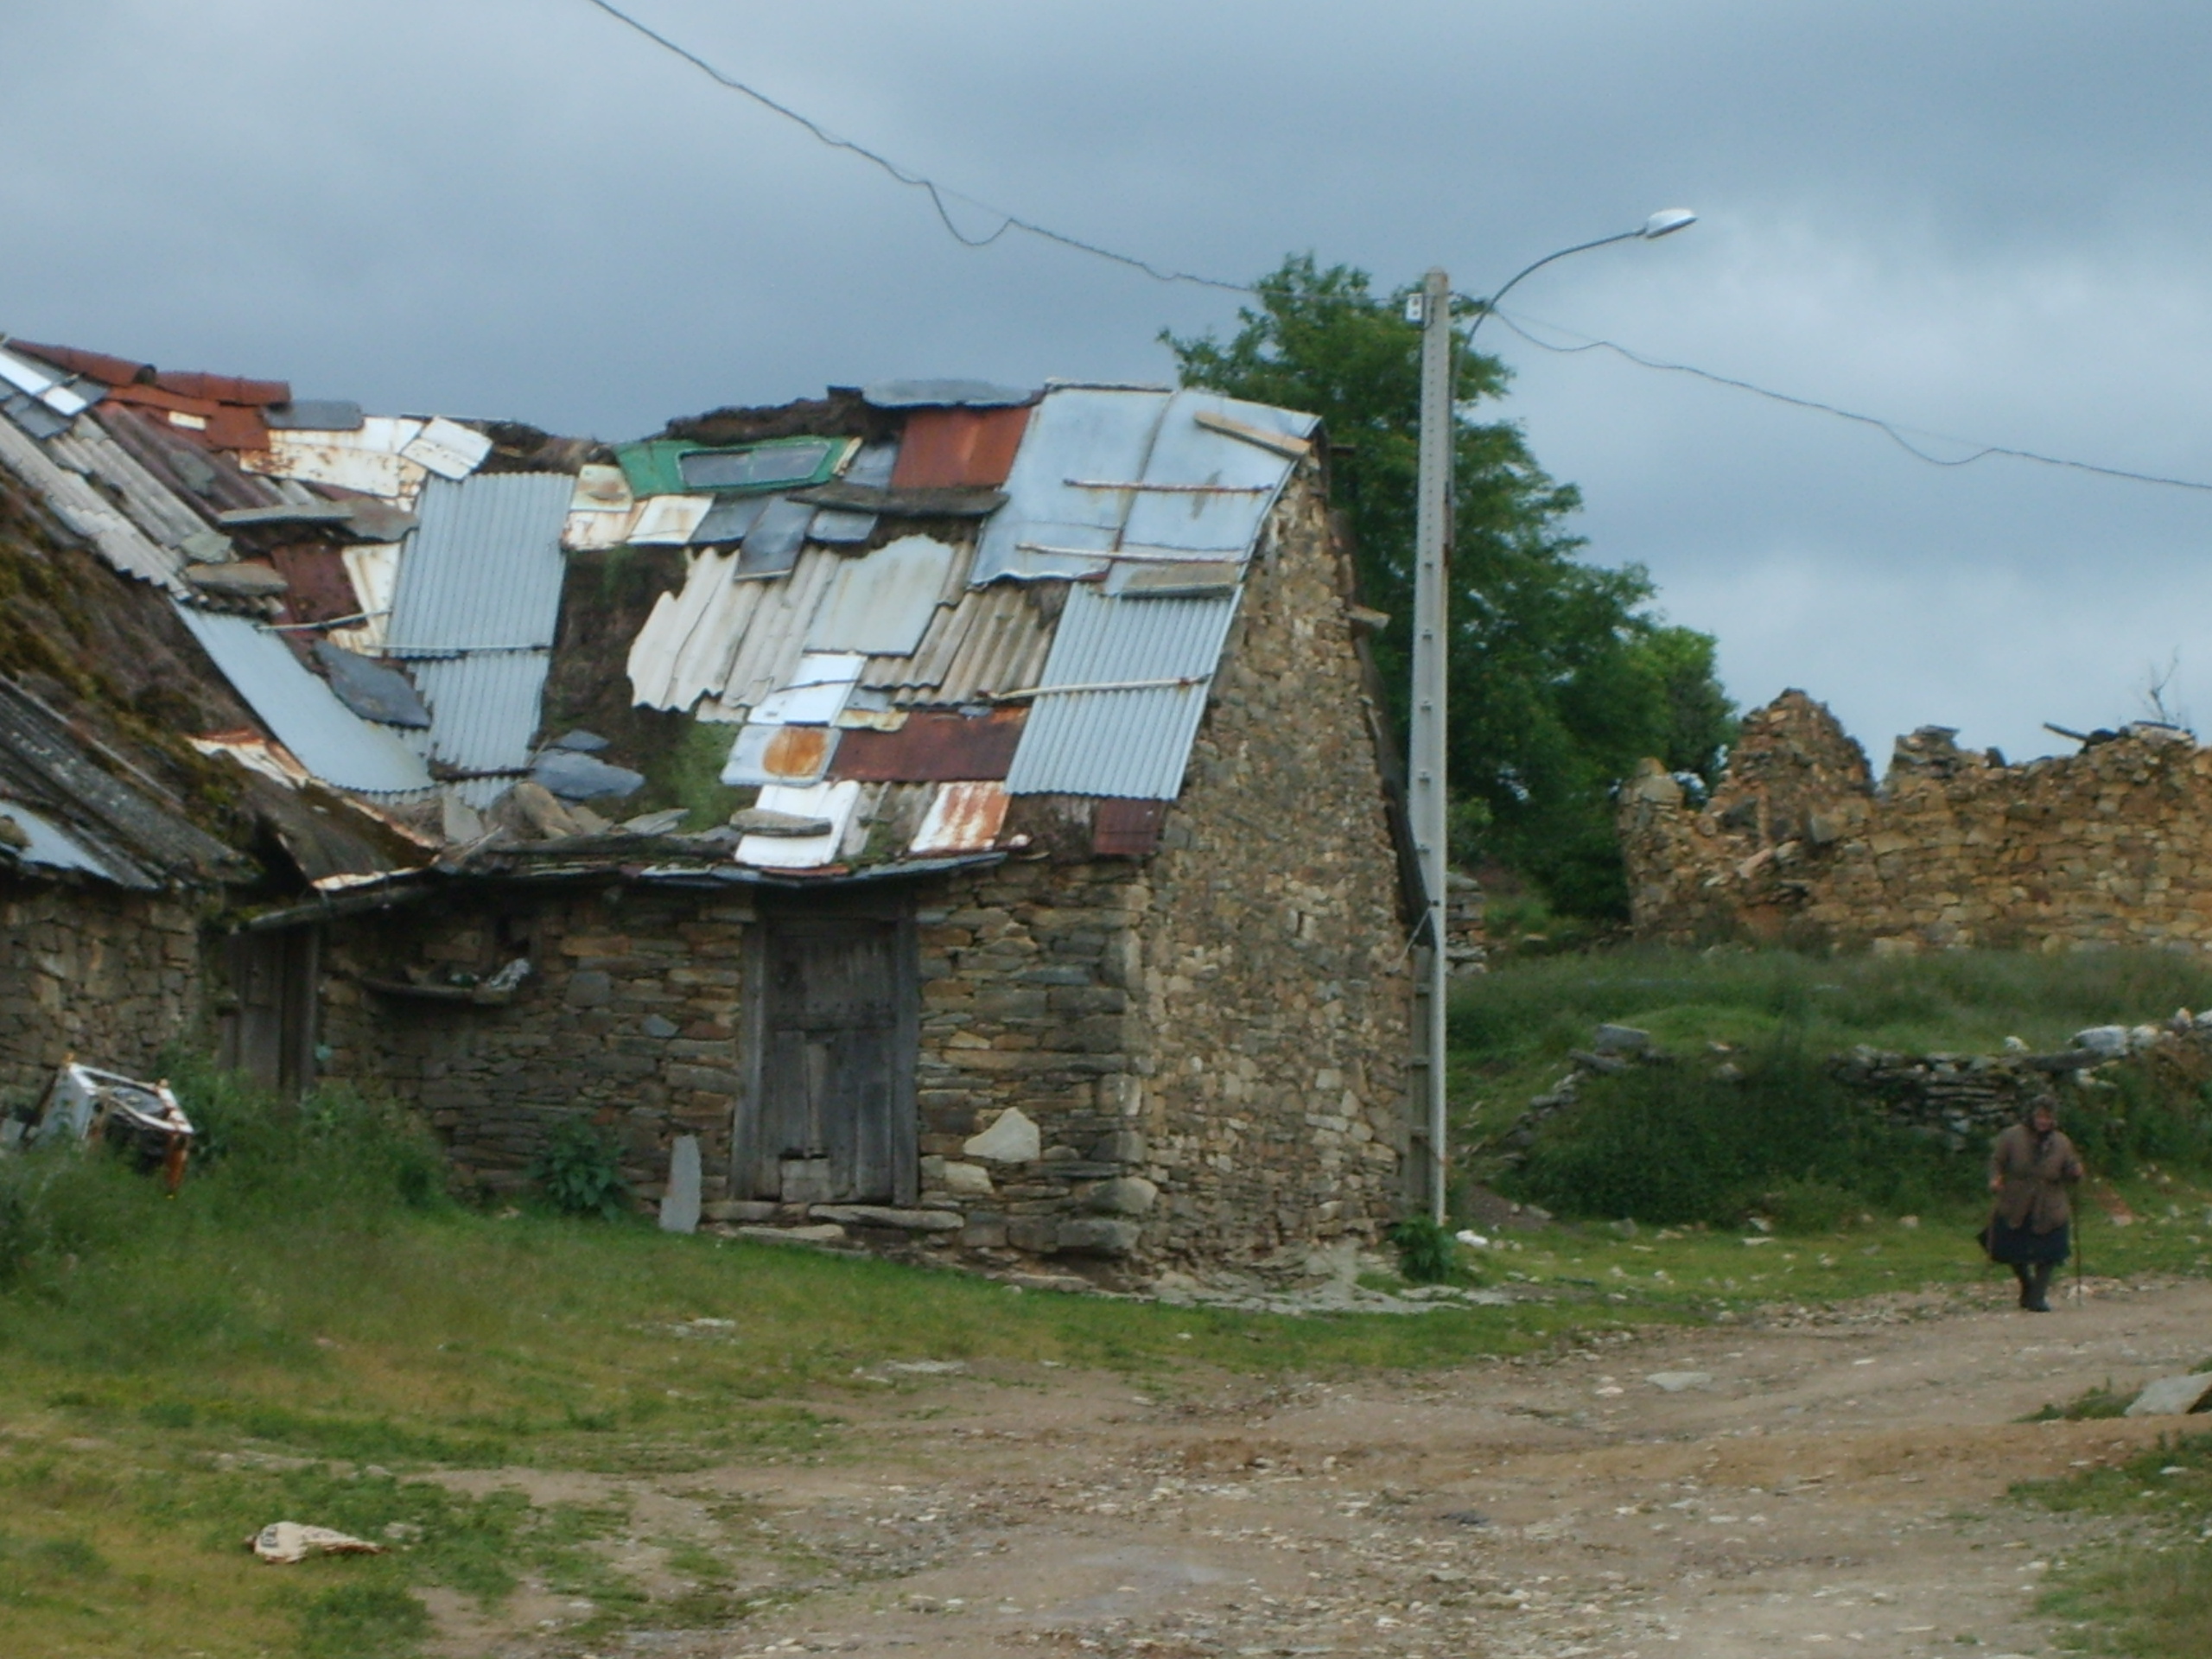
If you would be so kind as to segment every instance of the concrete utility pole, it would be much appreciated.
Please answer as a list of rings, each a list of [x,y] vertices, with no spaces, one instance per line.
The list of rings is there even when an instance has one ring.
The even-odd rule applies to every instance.
[[[1422,1009],[1425,1128],[1429,1212],[1440,1226],[1446,1219],[1449,1160],[1446,1083],[1447,961],[1446,942],[1447,820],[1446,736],[1449,640],[1449,583],[1455,436],[1452,295],[1446,271],[1431,269],[1419,294],[1408,299],[1408,320],[1423,327],[1419,440],[1409,766],[1411,828],[1426,893],[1425,923],[1416,936],[1417,1007]],[[1510,289],[1534,271],[1567,256],[1629,239],[1656,240],[1695,223],[1695,213],[1676,207],[1653,213],[1637,228],[1558,251],[1523,268],[1485,301],[1475,301],[1469,340]]]
[[[1446,1219],[1448,1159],[1446,1084],[1446,735],[1448,671],[1448,589],[1454,439],[1452,290],[1445,270],[1428,270],[1419,299],[1422,339],[1409,768],[1411,828],[1421,873],[1426,900],[1424,982],[1426,1136],[1429,1211],[1438,1224]]]

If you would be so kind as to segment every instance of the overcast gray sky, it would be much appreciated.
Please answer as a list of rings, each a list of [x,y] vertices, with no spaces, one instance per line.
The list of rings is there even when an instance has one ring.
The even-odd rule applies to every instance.
[[[1440,263],[1464,292],[1485,292],[1529,259],[1683,204],[1704,218],[1681,236],[1584,254],[1524,283],[1508,309],[1576,332],[1948,434],[2212,481],[2209,9],[2181,3],[1724,0],[1268,3],[627,0],[649,22],[832,127],[988,201],[1154,261],[1243,280],[1303,250],[1400,283]],[[1166,378],[1157,330],[1234,327],[1234,297],[1170,285],[1014,234],[978,252],[950,241],[925,199],[709,82],[579,0],[16,0],[1,6],[1,328],[187,366],[289,378],[301,395],[354,396],[375,407],[510,416],[615,439],[712,404],[770,402],[899,373]],[[1751,704],[1794,683],[1830,702],[1880,763],[1894,733],[1934,721],[2016,757],[2060,747],[2038,724],[2105,725],[2143,714],[2144,685],[2178,654],[2170,696],[2212,725],[2212,497],[1990,460],[1949,470],[1916,461],[1880,434],[1589,353],[1549,356],[1492,326],[1482,340],[1519,372],[1508,404],[1549,468],[1583,487],[1591,558],[1649,565],[1671,618],[1715,632],[1730,692]]]

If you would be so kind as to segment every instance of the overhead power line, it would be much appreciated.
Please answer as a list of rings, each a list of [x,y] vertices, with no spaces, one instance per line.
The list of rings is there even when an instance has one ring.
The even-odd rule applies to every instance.
[[[740,94],[801,128],[823,145],[858,156],[903,187],[925,193],[945,231],[965,247],[984,249],[1014,230],[1130,269],[1165,283],[1186,283],[1244,296],[1258,292],[1255,285],[1166,267],[1054,229],[944,185],[824,126],[810,117],[728,73],[702,55],[658,31],[608,0],[586,0],[588,3],[701,72],[727,90]],[[1954,469],[1993,456],[2116,480],[2212,493],[2212,483],[2154,474],[1945,435],[1775,390],[1691,365],[1650,358],[1613,341],[1484,307],[1521,338],[1544,351],[1564,355],[1603,350],[1647,370],[1684,375],[1754,396],[1875,429],[1918,461]],[[971,236],[954,219],[948,203],[961,203],[997,219],[998,226],[987,235]],[[1914,437],[1967,447],[1973,453],[1954,458],[1931,453],[1913,441]],[[1524,322],[1554,329],[1582,343],[1563,346],[1531,334]]]
[[[1790,406],[1820,413],[1878,429],[1914,458],[1937,467],[1956,469],[1993,456],[2117,480],[2212,493],[2212,483],[2135,471],[1936,432],[1778,391],[1688,365],[1653,359],[1610,340],[1584,335],[1559,325],[1497,311],[1492,313],[1522,340],[1545,351],[1562,355],[1604,350],[1642,368],[1690,377]],[[1956,457],[1933,454],[1912,441],[1914,437],[1961,445],[1972,452]],[[1560,346],[1530,333],[1524,322],[1569,335],[1582,344]]]
[[[991,246],[1011,229],[1135,270],[1162,283],[1183,283],[1244,295],[1254,291],[1250,284],[1167,268],[1049,227],[932,180],[859,143],[834,133],[807,115],[728,73],[705,58],[657,30],[607,0],[587,0],[588,3],[702,72],[727,90],[737,92],[802,128],[823,145],[853,154],[872,164],[904,187],[925,192],[947,232],[970,249]],[[949,211],[948,201],[963,202],[1001,221],[987,236],[971,236],[962,230]]]

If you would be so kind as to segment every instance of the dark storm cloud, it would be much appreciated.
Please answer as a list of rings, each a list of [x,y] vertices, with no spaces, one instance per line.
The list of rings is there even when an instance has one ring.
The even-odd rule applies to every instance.
[[[1605,250],[1549,270],[1517,293],[1516,310],[1669,356],[1946,432],[2212,479],[2205,263],[2212,244],[2203,79],[2212,17],[2171,4],[728,4],[635,0],[641,15],[836,128],[1033,218],[1161,262],[1244,278],[1302,249],[1403,282],[1434,262],[1479,292],[1532,257],[1682,202],[1707,217],[1681,238]],[[141,3],[7,8],[0,208],[11,254],[2,327],[183,364],[289,375],[305,391],[525,418],[619,436],[713,403],[772,400],[889,373],[1164,375],[1157,329],[1232,326],[1235,305],[1011,235],[982,253],[955,245],[923,200],[715,86],[577,1]],[[1551,467],[1583,486],[1592,557],[1649,564],[1674,617],[1719,633],[1732,690],[1757,701],[1792,683],[1830,699],[1871,747],[1925,720],[2022,753],[2046,743],[2037,722],[2095,724],[2130,716],[2149,667],[2180,652],[2179,695],[2212,681],[2196,619],[2212,611],[2212,497],[2043,473],[2007,461],[1938,471],[1866,431],[1588,355],[1551,357],[1493,327],[1483,340],[1520,372],[1510,405]]]

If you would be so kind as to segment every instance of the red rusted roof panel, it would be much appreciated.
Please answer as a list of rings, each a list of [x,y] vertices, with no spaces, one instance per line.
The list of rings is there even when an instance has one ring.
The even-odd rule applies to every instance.
[[[1169,802],[1126,798],[1099,798],[1096,803],[1093,821],[1093,853],[1102,856],[1147,856],[1157,850]]]
[[[290,389],[288,383],[266,381],[201,372],[157,372],[154,383],[161,388],[184,397],[255,407],[290,402]]]
[[[891,488],[968,486],[996,487],[1006,481],[1032,411],[1027,406],[999,409],[935,408],[916,410],[906,418]]]
[[[150,365],[135,363],[104,353],[63,346],[38,344],[21,340],[11,340],[9,346],[73,373],[84,375],[112,386],[126,385],[153,372]]]
[[[224,449],[252,451],[265,450],[270,447],[268,429],[259,408],[220,403],[205,430],[206,440],[211,446]]]
[[[287,622],[335,622],[358,616],[363,608],[338,549],[317,543],[296,543],[275,548],[264,556],[290,585],[283,604]]]
[[[857,729],[846,731],[831,770],[832,778],[861,781],[912,782],[1004,779],[1022,729],[1026,709],[1007,709],[980,717],[937,711],[912,713],[896,733]]]
[[[910,855],[919,857],[989,850],[996,842],[1007,815],[1010,799],[1001,784],[991,781],[944,783],[909,848]]]

